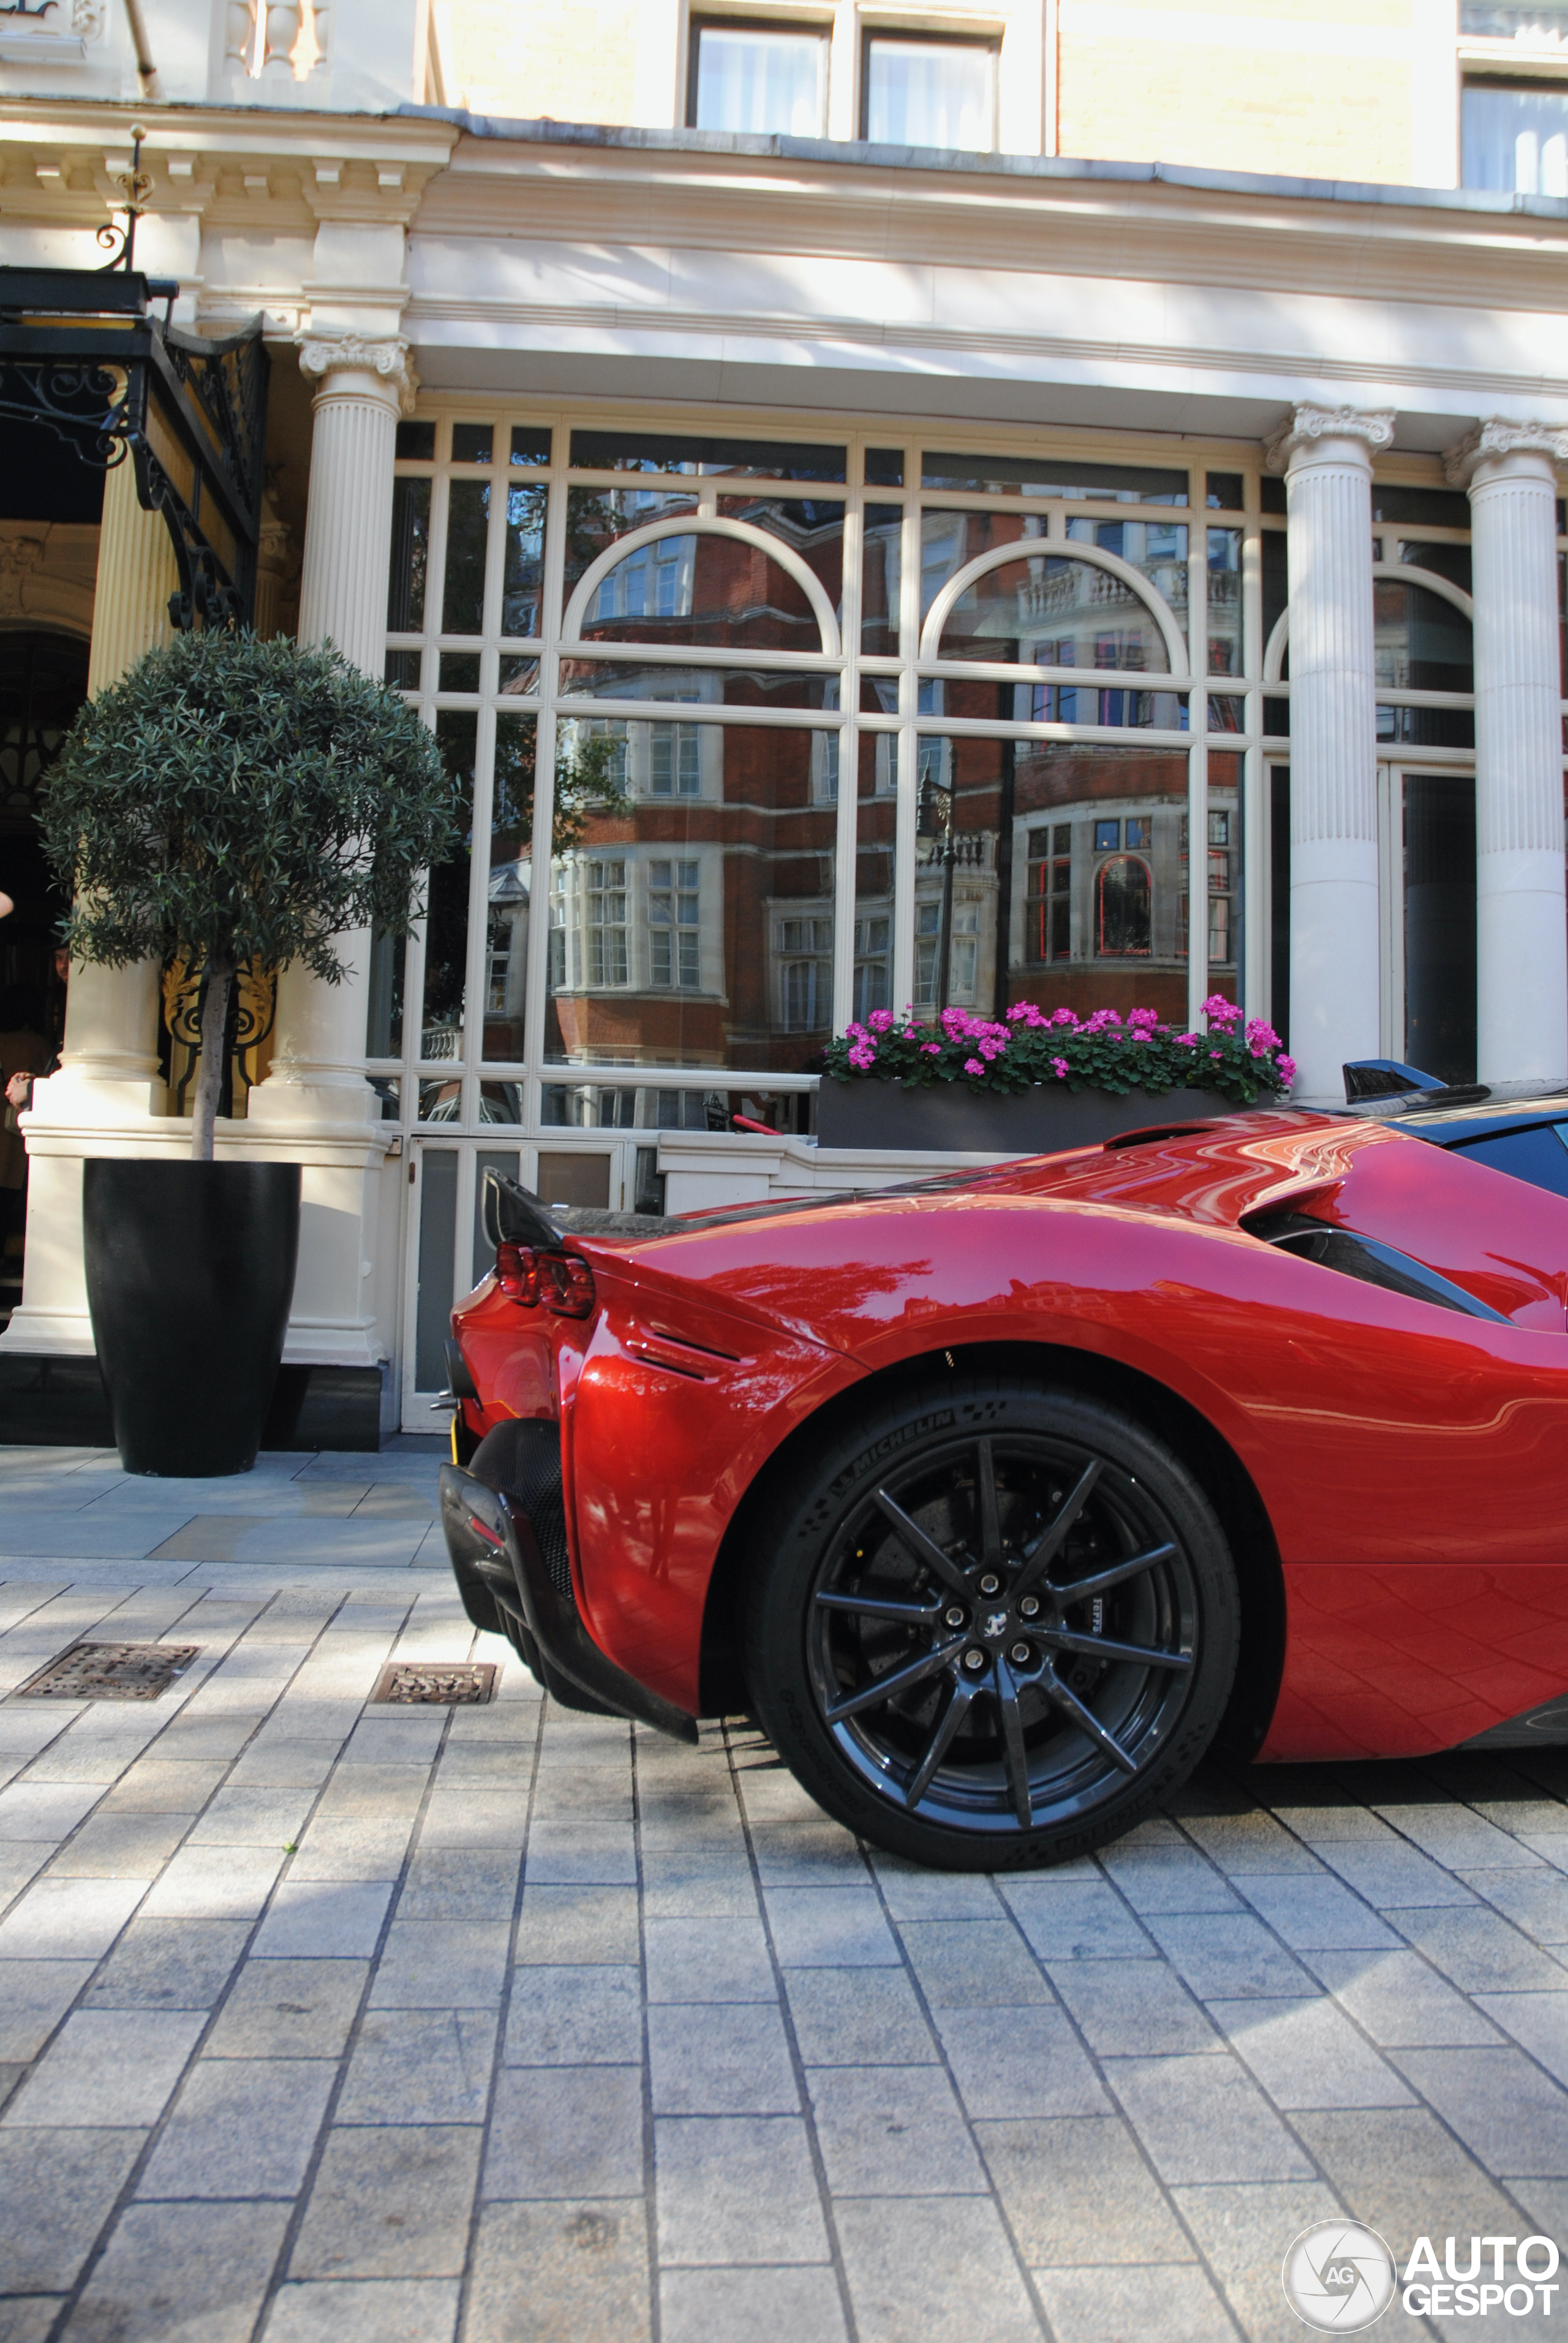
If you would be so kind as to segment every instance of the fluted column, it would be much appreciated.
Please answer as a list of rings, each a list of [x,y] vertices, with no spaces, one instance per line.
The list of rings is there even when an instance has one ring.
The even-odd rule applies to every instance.
[[[1445,459],[1450,481],[1467,488],[1472,508],[1476,764],[1477,1061],[1481,1081],[1553,1088],[1568,1083],[1568,940],[1565,936],[1562,675],[1557,618],[1556,467],[1568,459],[1568,427],[1488,420],[1473,429]]]
[[[383,672],[397,420],[413,404],[415,384],[405,345],[398,341],[371,342],[347,337],[305,339],[300,352],[303,370],[317,379],[298,628],[301,643],[332,642],[364,672]],[[252,1096],[250,1113],[270,1122],[366,1122],[374,1104],[364,1077],[368,931],[340,937],[335,947],[349,971],[342,983],[329,987],[297,965],[280,977],[274,1058],[267,1079]]]
[[[282,630],[281,615],[289,573],[289,543],[293,531],[277,517],[269,496],[264,498],[256,582],[254,628],[258,639],[274,639]]]
[[[95,1346],[85,1287],[82,1254],[82,1161],[90,1155],[155,1155],[188,1145],[181,1124],[169,1121],[156,1053],[159,965],[152,959],[118,970],[75,962],[70,974],[61,1069],[34,1087],[32,1109],[21,1120],[29,1158],[24,1295],[0,1338],[6,1352],[45,1357],[91,1357]],[[160,514],[143,509],[137,498],[132,462],[127,458],[106,476],[99,541],[88,683],[90,698],[115,683],[144,653],[172,639],[168,598],[179,583],[168,528]]]
[[[159,969],[155,959],[122,970],[75,963],[69,983],[61,1071],[46,1105],[51,1116],[72,1113],[63,1093],[79,1083],[124,1085],[94,1097],[88,1120],[146,1112],[163,1104],[156,1051]],[[145,509],[138,501],[133,466],[128,457],[106,476],[100,532],[88,679],[89,699],[119,679],[146,652],[172,639],[168,604],[180,583],[168,527],[160,514]]]
[[[298,634],[303,642],[333,641],[354,664],[374,676],[383,672],[397,420],[413,407],[416,385],[405,344],[343,339],[307,339],[300,353],[303,370],[320,379],[314,401],[315,418]]]
[[[1295,1096],[1302,1103],[1343,1103],[1342,1063],[1380,1053],[1375,684],[1370,498],[1372,452],[1392,443],[1393,416],[1302,406],[1268,445],[1269,468],[1286,473],[1289,532],[1291,724],[1291,1049],[1299,1067]]]

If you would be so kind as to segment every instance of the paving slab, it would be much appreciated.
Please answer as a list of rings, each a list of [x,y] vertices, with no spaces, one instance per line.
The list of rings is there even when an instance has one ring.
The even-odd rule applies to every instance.
[[[248,2343],[262,2312],[287,2225],[288,2207],[278,2203],[132,2205],[120,2219],[65,2330],[75,2343],[95,2343],[111,2336],[116,2343]]]
[[[1547,1752],[1414,1766],[1202,1770],[1170,1807],[1101,1855],[1029,1875],[937,1874],[872,1853],[817,1810],[749,1724],[705,1725],[698,1749],[553,1705],[498,1640],[473,1634],[430,1541],[434,1456],[275,1460],[235,1489],[132,1486],[102,1455],[0,1454],[0,1503],[84,1549],[0,1574],[0,1687],[87,1633],[198,1642],[200,1667],[158,1704],[0,1702],[0,2342],[510,2343],[519,2334],[639,2343],[1192,2343],[1295,2336],[1277,2275],[1289,2239],[1320,2213],[1350,2213],[1391,2238],[1568,2232],[1568,1765]],[[501,1697],[482,1709],[410,1711],[367,1699],[389,1654],[498,1662]]]

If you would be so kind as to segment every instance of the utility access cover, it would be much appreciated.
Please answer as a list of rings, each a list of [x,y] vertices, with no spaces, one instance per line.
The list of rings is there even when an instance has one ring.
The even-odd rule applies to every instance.
[[[391,1664],[384,1669],[370,1697],[373,1704],[480,1704],[493,1700],[497,1670],[495,1664],[457,1664],[441,1665]]]
[[[182,1675],[197,1655],[200,1646],[173,1646],[152,1643],[102,1643],[84,1641],[72,1645],[18,1688],[17,1697],[110,1700],[156,1700]]]

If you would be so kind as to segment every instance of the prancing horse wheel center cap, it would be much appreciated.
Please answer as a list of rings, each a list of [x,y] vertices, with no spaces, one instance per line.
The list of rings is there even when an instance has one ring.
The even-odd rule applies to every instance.
[[[982,1632],[988,1639],[1000,1638],[1005,1634],[1009,1624],[1007,1612],[998,1611],[988,1614],[984,1619]]]

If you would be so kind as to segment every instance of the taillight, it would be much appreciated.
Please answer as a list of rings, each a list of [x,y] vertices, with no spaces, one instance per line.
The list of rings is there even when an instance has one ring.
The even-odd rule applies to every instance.
[[[597,1297],[594,1281],[588,1264],[578,1257],[549,1254],[537,1256],[546,1282],[544,1297],[548,1309],[556,1314],[576,1318],[589,1317],[596,1306]]]
[[[499,1289],[508,1298],[531,1308],[541,1302],[554,1314],[581,1319],[591,1315],[597,1304],[596,1286],[588,1264],[578,1257],[542,1252],[510,1243],[502,1243],[497,1249],[496,1272]]]
[[[529,1249],[508,1243],[498,1245],[496,1259],[496,1273],[500,1290],[508,1298],[528,1306],[536,1306],[540,1299],[539,1256]]]

